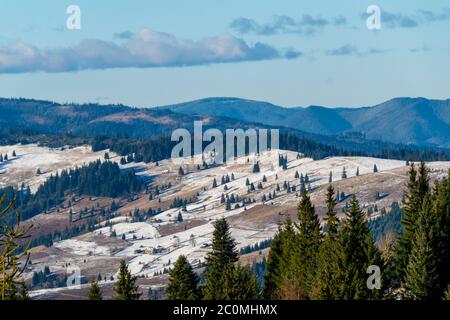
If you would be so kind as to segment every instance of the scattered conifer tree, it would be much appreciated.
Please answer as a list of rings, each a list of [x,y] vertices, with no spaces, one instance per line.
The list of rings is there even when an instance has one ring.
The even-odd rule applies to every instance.
[[[136,278],[132,276],[125,262],[125,260],[121,260],[120,263],[119,273],[117,281],[115,285],[114,290],[116,294],[115,299],[118,300],[139,300],[140,294],[137,287],[135,283]]]
[[[102,295],[102,291],[98,285],[99,284],[95,281],[96,282],[92,282],[88,292],[88,300],[103,300]]]
[[[402,282],[404,282],[404,276],[412,248],[412,243],[416,228],[416,222],[418,219],[420,211],[422,207],[423,200],[427,195],[429,191],[428,177],[428,173],[425,169],[424,164],[418,173],[414,164],[412,164],[409,171],[409,178],[407,184],[407,190],[404,195],[405,199],[405,204],[403,210],[404,214],[401,223],[403,227],[403,233],[400,235],[396,249],[395,262],[398,279]]]
[[[369,290],[367,286],[367,268],[371,265],[378,265],[381,269],[382,263],[380,254],[374,244],[364,215],[359,206],[359,203],[354,193],[349,203],[350,208],[346,213],[346,218],[343,222],[342,232],[340,238],[342,249],[342,268],[343,276],[341,279],[341,293],[339,298],[347,300],[351,300],[368,299],[376,295],[378,290]]]
[[[342,176],[341,178],[343,179],[347,179],[347,176],[346,169],[347,168],[343,167]]]
[[[430,197],[426,197],[416,223],[415,233],[412,241],[411,252],[409,256],[408,263],[405,274],[405,282],[406,296],[411,299],[425,300],[436,299],[440,299],[438,266],[439,260],[439,253],[436,246],[438,234],[436,216],[432,211],[432,203]]]
[[[332,300],[339,299],[341,284],[341,277],[342,275],[340,265],[341,261],[342,249],[338,240],[338,234],[339,220],[336,215],[335,208],[337,203],[334,194],[334,189],[330,184],[327,189],[326,202],[327,206],[326,227],[326,233],[325,238],[320,247],[319,253],[317,274],[314,287],[311,295],[313,299],[326,300]]]
[[[196,300],[200,299],[200,291],[198,285],[199,280],[185,256],[181,255],[177,260],[175,264],[173,269],[169,272],[170,276],[170,282],[166,289],[167,295],[168,300]]]
[[[223,276],[226,269],[232,267],[238,258],[238,255],[235,242],[231,235],[227,221],[223,218],[218,220],[214,224],[214,228],[212,246],[212,251],[206,256],[207,266],[207,272],[205,276],[204,298],[207,300],[215,300],[226,299],[227,297],[226,293],[228,288],[225,287],[225,280]]]
[[[296,275],[299,282],[307,296],[310,294],[313,284],[317,267],[317,255],[322,238],[319,219],[311,202],[308,192],[306,190],[302,192],[300,202],[298,206],[298,219],[299,221],[297,226],[298,232],[296,246],[298,249]]]

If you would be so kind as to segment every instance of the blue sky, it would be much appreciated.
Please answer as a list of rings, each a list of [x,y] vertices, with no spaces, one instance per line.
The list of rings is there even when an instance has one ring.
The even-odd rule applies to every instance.
[[[0,96],[48,99],[63,102],[121,103],[138,106],[155,106],[214,96],[229,96],[268,101],[285,106],[325,105],[330,106],[353,106],[372,105],[397,96],[420,96],[439,99],[450,98],[450,4],[448,0],[421,1],[410,0],[372,1],[350,0],[337,1],[261,0],[192,0],[135,0],[131,1],[81,0],[63,1],[45,0],[35,1],[27,0],[8,1],[0,0]],[[382,30],[368,31],[363,15],[370,4],[381,6]],[[73,3],[81,8],[81,30],[67,30],[66,25],[66,8]]]

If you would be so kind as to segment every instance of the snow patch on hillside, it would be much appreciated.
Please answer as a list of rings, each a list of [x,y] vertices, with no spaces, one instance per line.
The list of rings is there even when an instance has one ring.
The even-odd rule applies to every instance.
[[[98,245],[94,242],[91,242],[73,239],[69,239],[54,243],[54,247],[73,254],[81,256],[103,256],[110,255],[110,251],[108,247]]]
[[[23,183],[31,188],[32,192],[35,192],[39,186],[51,175],[64,169],[72,168],[90,163],[99,159],[103,159],[105,151],[93,152],[91,146],[81,146],[73,148],[54,148],[42,147],[35,144],[24,145],[18,144],[7,146],[0,146],[0,154],[4,155],[8,154],[8,160],[0,163],[0,187],[11,186],[19,187]],[[15,150],[16,156],[11,156]],[[37,174],[38,168],[42,174]],[[111,153],[111,157],[116,156]]]

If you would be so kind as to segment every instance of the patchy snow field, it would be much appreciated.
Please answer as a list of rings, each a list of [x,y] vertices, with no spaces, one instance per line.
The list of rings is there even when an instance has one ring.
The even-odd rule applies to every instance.
[[[72,148],[59,148],[53,149],[39,146],[35,144],[23,145],[22,144],[7,146],[0,146],[0,154],[4,155],[8,154],[8,160],[0,163],[0,187],[4,187],[10,185],[15,186],[19,186],[23,183],[30,186],[33,193],[50,175],[63,169],[71,168],[92,162],[98,159],[103,159],[105,151],[93,152],[90,146],[83,146]],[[16,154],[15,158],[12,155],[14,150]],[[37,174],[38,168],[42,174]]]
[[[106,227],[93,231],[99,235],[101,234],[106,236],[110,236],[112,231],[115,231],[117,236],[121,237],[125,234],[125,240],[133,240],[134,238],[139,239],[153,239],[159,237],[159,233],[156,227],[155,227],[149,223],[145,222],[138,222],[132,223],[125,222],[121,223],[115,224],[110,227]]]
[[[53,246],[64,251],[70,253],[81,256],[100,256],[109,255],[110,251],[108,247],[98,245],[94,242],[91,242],[73,239],[68,239],[55,243]]]
[[[300,179],[295,177],[297,173],[309,176],[312,199],[323,201],[324,188],[328,185],[331,171],[333,183],[338,188],[347,192],[358,191],[358,197],[367,197],[362,204],[371,204],[377,201],[370,198],[376,191],[391,190],[392,195],[381,200],[378,204],[388,206],[394,200],[398,201],[406,178],[407,167],[405,161],[360,157],[333,157],[316,161],[309,158],[303,158],[295,152],[279,150],[273,150],[260,155],[253,155],[219,166],[201,170],[195,169],[196,165],[189,165],[190,159],[179,159],[178,165],[169,160],[160,161],[158,165],[141,163],[124,165],[127,168],[135,166],[139,169],[138,175],[162,182],[173,181],[172,187],[164,190],[152,201],[148,200],[148,195],[143,195],[135,201],[129,202],[119,210],[123,215],[110,220],[111,226],[106,226],[103,222],[88,241],[76,240],[81,237],[54,243],[54,247],[76,256],[85,256],[89,259],[96,256],[109,255],[113,258],[126,260],[133,274],[150,278],[166,269],[172,267],[179,255],[185,255],[192,264],[196,265],[203,261],[210,248],[214,221],[222,217],[231,218],[231,232],[239,248],[258,243],[263,240],[272,238],[278,227],[273,216],[294,210],[299,200],[298,195]],[[104,152],[92,153],[85,147],[69,150],[59,151],[36,147],[10,146],[8,153],[15,149],[19,157],[14,168],[14,158],[9,165],[1,167],[9,171],[8,180],[13,169],[20,171],[20,166],[29,168],[33,173],[38,167],[56,170],[55,166],[63,167],[91,161],[103,157]],[[145,210],[151,205],[155,208],[165,202],[169,203],[175,196],[183,199],[190,198],[194,193],[196,200],[186,206],[186,211],[182,212],[183,222],[196,221],[191,227],[175,221],[181,209],[167,209],[144,222],[127,222],[126,214],[138,208]],[[227,210],[221,200],[221,195],[255,199],[254,203]],[[443,177],[450,166],[450,162],[433,162],[428,164],[435,178]],[[127,245],[120,248],[107,245],[113,230],[116,234],[116,239],[124,238]],[[288,157],[287,169],[283,170],[278,164],[278,154]],[[227,191],[221,183],[221,177],[234,174],[234,179],[226,184]],[[283,189],[284,181],[297,189],[291,193]],[[277,196],[262,203],[262,197],[275,191]],[[181,177],[176,174],[181,163],[187,173]],[[249,192],[246,183],[247,179],[255,185],[256,190]],[[252,169],[255,162],[259,162],[260,172],[253,174]],[[28,180],[38,184],[41,178],[31,175]],[[214,177],[219,185],[212,189]],[[345,167],[347,179],[343,179],[342,174]],[[169,226],[171,231],[159,232]],[[258,183],[262,183],[262,188],[257,188]],[[374,172],[375,164],[379,172]],[[281,189],[276,192],[277,184]],[[39,155],[33,156],[34,150]]]

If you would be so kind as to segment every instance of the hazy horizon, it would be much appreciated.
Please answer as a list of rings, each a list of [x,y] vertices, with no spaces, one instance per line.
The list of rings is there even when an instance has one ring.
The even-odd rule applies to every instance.
[[[105,103],[94,101],[86,101],[82,102],[66,101],[61,100],[59,101],[52,99],[38,99],[31,97],[8,97],[0,96],[0,99],[21,99],[53,102],[61,105],[68,104],[78,105],[89,104],[98,104],[99,106],[118,105],[122,105],[127,107],[143,109],[161,108],[198,101],[212,99],[234,99],[252,101],[271,104],[277,107],[285,108],[287,109],[298,108],[321,107],[330,109],[347,108],[361,108],[374,107],[383,103],[396,99],[421,99],[443,101],[449,100],[450,98],[438,99],[420,96],[403,97],[401,96],[393,97],[383,101],[373,104],[356,105],[346,106],[340,105],[334,106],[313,104],[304,106],[298,105],[286,106],[275,103],[271,101],[252,99],[232,96],[226,97],[205,97],[197,99],[183,101],[179,101],[162,105],[152,105],[154,106],[146,105],[135,105],[120,103]]]

